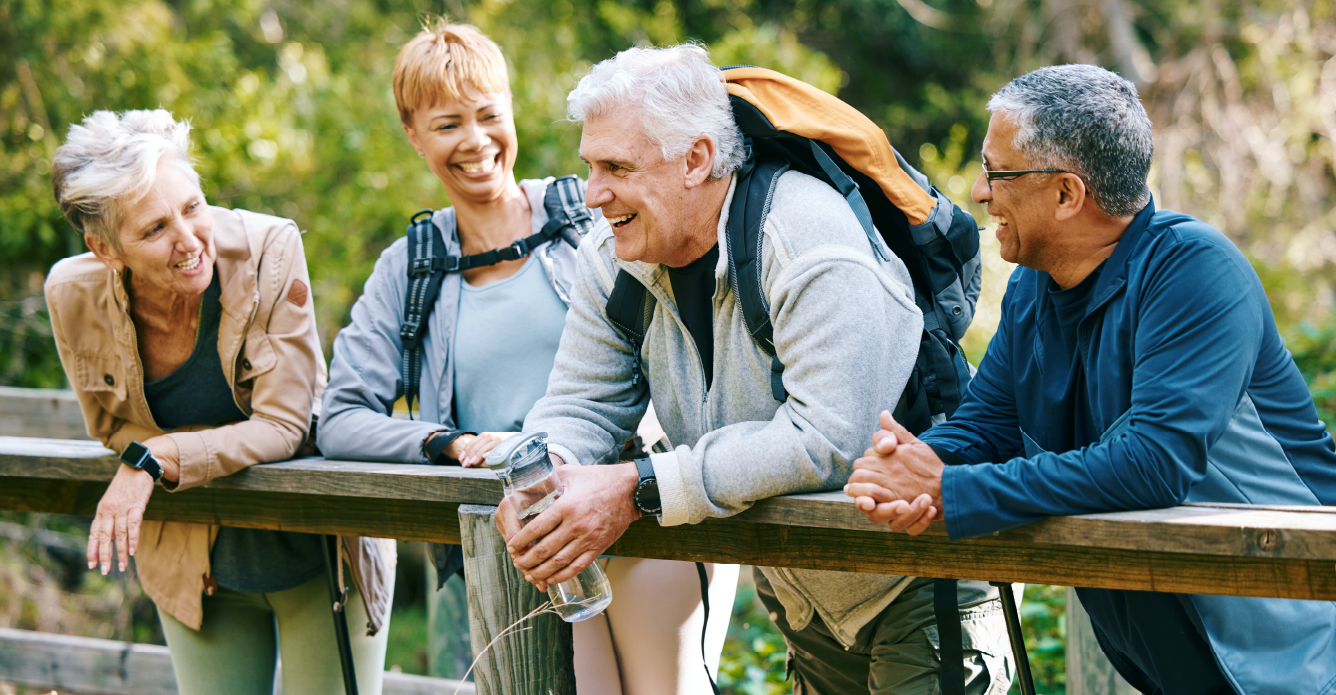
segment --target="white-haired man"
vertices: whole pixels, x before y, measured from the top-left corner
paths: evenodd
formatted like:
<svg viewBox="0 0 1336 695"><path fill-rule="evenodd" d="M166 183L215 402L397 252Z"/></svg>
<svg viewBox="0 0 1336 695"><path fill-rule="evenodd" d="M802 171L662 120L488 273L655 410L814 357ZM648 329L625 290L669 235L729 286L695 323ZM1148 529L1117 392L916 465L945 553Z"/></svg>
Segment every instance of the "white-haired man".
<svg viewBox="0 0 1336 695"><path fill-rule="evenodd" d="M568 579L595 560L642 514L654 514L666 526L741 513L759 498L840 487L845 481L879 410L898 400L915 361L922 325L908 271L888 250L880 261L853 212L837 190L796 171L780 175L762 232L761 285L775 317L774 347L784 366L785 401L772 397L770 359L748 332L729 274L724 229L744 149L719 72L698 45L660 49L634 48L594 67L569 96L570 116L584 125L580 153L591 169L587 205L601 208L605 219L579 247L581 271L548 390L526 419L524 430L549 432L549 449L567 465L560 467L567 493L521 530L505 504L496 517L517 565L536 586ZM790 667L798 693L932 693L939 675L931 579L765 568L755 574L759 591L789 643ZM985 585L962 583L960 594L969 693L1005 693L1011 674L997 593ZM618 272L626 272L650 292L654 309L640 351L649 389L636 379L637 353L608 317L607 304ZM651 401L674 449L636 462L617 462L616 455Z"/></svg>
<svg viewBox="0 0 1336 695"><path fill-rule="evenodd" d="M1002 258L1018 264L1003 301L1001 324L961 405L949 421L913 438L884 413L884 430L873 433L875 454L859 459L847 489L872 521L917 533L942 511L951 538L969 538L1057 515L1171 507L1186 501L1295 505L1336 504L1336 453L1296 364L1282 343L1261 283L1245 257L1222 233L1184 214L1155 209L1146 182L1153 156L1152 126L1132 83L1097 66L1069 65L1043 68L1013 80L993 97L981 172L972 194L997 219ZM1140 692L1186 694L1332 693L1336 686L1336 603L1078 588L1101 646L1119 672Z"/></svg>

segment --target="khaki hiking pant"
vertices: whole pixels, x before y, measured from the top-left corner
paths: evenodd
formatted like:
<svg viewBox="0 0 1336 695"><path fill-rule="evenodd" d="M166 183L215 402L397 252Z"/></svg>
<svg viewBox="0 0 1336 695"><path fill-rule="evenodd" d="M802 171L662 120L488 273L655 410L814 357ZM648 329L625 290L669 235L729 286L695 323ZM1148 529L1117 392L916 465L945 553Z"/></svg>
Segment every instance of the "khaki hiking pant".
<svg viewBox="0 0 1336 695"><path fill-rule="evenodd" d="M938 676L940 667L939 644L934 608L933 579L918 578L912 581L898 598L858 632L856 642L847 650L837 641L819 616L814 614L810 625L796 632L789 627L784 609L761 570L753 569L757 593L786 639L789 650L788 669L794 695L940 695ZM1000 599L995 598L960 610L967 695L1006 695L1015 673Z"/></svg>

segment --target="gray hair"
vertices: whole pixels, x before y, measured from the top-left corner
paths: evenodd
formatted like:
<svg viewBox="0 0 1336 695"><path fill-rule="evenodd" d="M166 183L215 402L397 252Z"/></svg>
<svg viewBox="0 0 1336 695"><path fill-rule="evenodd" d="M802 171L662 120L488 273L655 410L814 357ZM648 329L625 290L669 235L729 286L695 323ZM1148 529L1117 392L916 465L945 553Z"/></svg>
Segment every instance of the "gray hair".
<svg viewBox="0 0 1336 695"><path fill-rule="evenodd" d="M57 202L70 223L82 233L98 235L116 249L120 248L118 231L124 206L141 200L154 185L160 161L168 161L179 165L198 187L200 179L190 160L189 121L177 122L167 110L128 110L120 115L107 111L97 111L85 118L82 125L72 125L65 143L58 148L52 163L53 188Z"/></svg>
<svg viewBox="0 0 1336 695"><path fill-rule="evenodd" d="M1133 84L1114 73L1093 65L1067 65L1042 68L1012 80L987 103L990 111L1004 115L1018 127L1015 146L1033 159L1029 167L1062 169L1083 176L1096 203L1107 215L1119 217L1137 214L1149 201L1150 193L1146 183L1154 152L1151 123Z"/></svg>
<svg viewBox="0 0 1336 695"><path fill-rule="evenodd" d="M718 70L700 45L684 44L665 48L633 47L595 65L568 96L568 113L571 120L580 123L629 107L637 110L643 132L652 143L659 146L666 161L683 157L701 134L709 134L717 147L710 179L722 178L737 169L746 160L742 136L733 118L727 92Z"/></svg>

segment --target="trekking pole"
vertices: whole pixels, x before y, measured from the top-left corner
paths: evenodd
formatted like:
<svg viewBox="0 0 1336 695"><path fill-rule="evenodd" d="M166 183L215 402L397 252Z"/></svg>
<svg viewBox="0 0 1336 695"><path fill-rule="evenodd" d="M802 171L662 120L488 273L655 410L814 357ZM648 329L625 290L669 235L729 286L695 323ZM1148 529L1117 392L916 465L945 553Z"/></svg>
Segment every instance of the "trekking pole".
<svg viewBox="0 0 1336 695"><path fill-rule="evenodd" d="M346 695L358 695L358 691L351 651L350 639L345 612L347 592L339 578L341 573L341 558L339 552L339 537L334 535L321 535L328 585L335 627L335 634Z"/></svg>
<svg viewBox="0 0 1336 695"><path fill-rule="evenodd" d="M1000 589L1001 598L1008 635L1010 640L1014 658L1017 664L1018 676L1022 695L1035 695L1035 689L1023 637L1022 628L1011 583L1001 582L990 582L991 585Z"/></svg>

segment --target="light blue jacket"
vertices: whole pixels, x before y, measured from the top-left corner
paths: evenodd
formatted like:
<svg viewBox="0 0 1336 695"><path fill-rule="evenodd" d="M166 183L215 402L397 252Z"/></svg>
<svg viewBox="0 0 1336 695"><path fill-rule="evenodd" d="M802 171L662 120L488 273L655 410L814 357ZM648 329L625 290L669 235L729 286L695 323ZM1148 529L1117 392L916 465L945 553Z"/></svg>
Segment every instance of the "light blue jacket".
<svg viewBox="0 0 1336 695"><path fill-rule="evenodd" d="M337 334L330 370L330 382L324 391L317 443L326 457L337 459L415 463L427 463L421 444L433 431L454 431L453 345L462 278L461 273L447 273L427 325L420 389L420 413L416 421L392 418L392 409L400 391L400 365L404 349L399 334L407 292L407 237L400 238L383 252L351 313L351 323ZM561 300L567 304L577 274L575 248L559 239L538 247L534 253ZM535 232L548 220L543 203L545 191L554 178L519 182L532 208L532 222ZM453 208L437 210L432 219L445 241L449 255L461 254Z"/></svg>
<svg viewBox="0 0 1336 695"><path fill-rule="evenodd" d="M1135 218L1100 272L1078 330L1077 357L1084 371L1076 389L1055 405L1053 385L1066 377L1066 358L1054 359L1062 345L1048 293L1051 281L1047 273L1018 267L1008 285L1001 324L961 405L951 420L924 433L922 440L958 459L944 471L941 491L951 538L968 538L1052 516L1168 507L1189 501L1292 505L1336 504L1336 453L1299 371L1282 342L1261 283L1247 260L1224 235L1191 217L1167 211L1154 212L1153 203ZM1222 671L1240 694L1336 692L1336 603L1192 594L1187 602L1195 609Z"/></svg>

